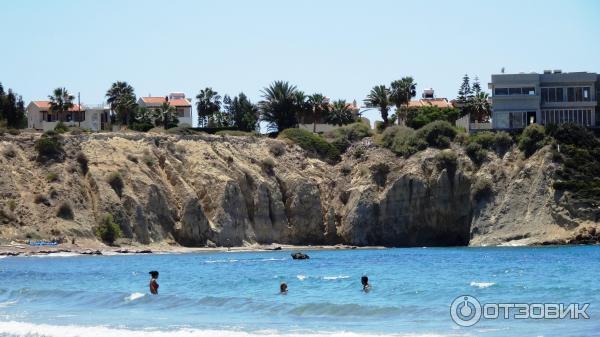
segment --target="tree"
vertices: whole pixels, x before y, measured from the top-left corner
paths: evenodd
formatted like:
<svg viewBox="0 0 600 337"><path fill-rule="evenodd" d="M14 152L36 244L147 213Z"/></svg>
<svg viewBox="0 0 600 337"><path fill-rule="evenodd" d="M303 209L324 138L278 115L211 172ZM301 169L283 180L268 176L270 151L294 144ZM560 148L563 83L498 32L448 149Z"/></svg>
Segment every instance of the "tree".
<svg viewBox="0 0 600 337"><path fill-rule="evenodd" d="M262 94L263 99L259 104L259 109L261 113L261 119L268 123L268 129L272 131L282 131L288 128L296 127L298 123L298 113L301 109L300 102L303 95L297 94L296 86L292 85L285 81L275 81L270 86L263 89Z"/></svg>
<svg viewBox="0 0 600 337"><path fill-rule="evenodd" d="M387 127L389 124L389 119L388 115L391 102L390 99L390 90L383 85L378 85L373 88L367 97L364 101L367 107L379 109L383 122L383 128Z"/></svg>
<svg viewBox="0 0 600 337"><path fill-rule="evenodd" d="M408 76L404 77L400 80L393 81L391 84L390 97L390 102L396 105L396 114L398 118L399 124L405 125L406 119L406 115L407 111L402 109L403 104L407 109L411 99L416 96L416 85L412 77Z"/></svg>
<svg viewBox="0 0 600 337"><path fill-rule="evenodd" d="M316 133L316 125L318 120L323 120L327 119L330 109L329 104L329 100L323 95L319 93L316 93L307 97L307 104L308 104L312 113L313 128L313 132Z"/></svg>
<svg viewBox="0 0 600 337"><path fill-rule="evenodd" d="M73 106L73 100L76 98L68 92L65 87L61 88L54 89L53 94L48 96L50 103L50 111L58 116L57 120L63 120L64 118L65 112L69 111Z"/></svg>
<svg viewBox="0 0 600 337"><path fill-rule="evenodd" d="M471 112L471 118L475 120L480 122L484 122L488 120L491 114L491 107L489 101L489 95L484 92L479 92L478 94L468 99L467 104L467 109L470 114Z"/></svg>
<svg viewBox="0 0 600 337"><path fill-rule="evenodd" d="M336 100L332 105L331 109L326 117L326 121L329 123L340 126L348 124L355 122L356 119L354 115L352 110L346 102L345 100Z"/></svg>
<svg viewBox="0 0 600 337"><path fill-rule="evenodd" d="M481 86L479 80L480 79L476 76L474 79L474 82L471 88L472 96L478 96L481 92Z"/></svg>
<svg viewBox="0 0 600 337"><path fill-rule="evenodd" d="M464 74L463 81L460 87L457 98L458 102L462 103L466 103L467 99L472 95L472 90L469 82L470 80L468 74Z"/></svg>
<svg viewBox="0 0 600 337"><path fill-rule="evenodd" d="M176 115L176 108L172 106L166 100L160 107L154 110L154 124L157 126L163 126L164 129L169 129L177 126L179 121Z"/></svg>
<svg viewBox="0 0 600 337"><path fill-rule="evenodd" d="M198 117L198 122L200 127L206 127L213 116L215 114L219 112L221 108L221 97L218 92L214 91L209 86L199 93L196 97L198 100L197 105Z"/></svg>
<svg viewBox="0 0 600 337"><path fill-rule="evenodd" d="M118 81L113 83L106 93L107 101L111 109L116 115L118 123L130 126L136 121L136 115L137 109L136 96L133 87L126 82L122 81Z"/></svg>
<svg viewBox="0 0 600 337"><path fill-rule="evenodd" d="M234 126L243 131L255 131L257 128L257 124L259 116L258 107L250 102L244 93L240 93L237 97L231 98L226 95L223 100L225 106L225 110L229 116L229 118Z"/></svg>
<svg viewBox="0 0 600 337"><path fill-rule="evenodd" d="M8 89L8 93L5 92L3 87L0 82L0 121L6 121L6 126L9 128L22 128L26 127L27 123L25 112L25 106L21 96L13 92L12 89Z"/></svg>
<svg viewBox="0 0 600 337"><path fill-rule="evenodd" d="M5 118L4 106L5 92L2 83L0 83L0 121L4 120L6 117Z"/></svg>

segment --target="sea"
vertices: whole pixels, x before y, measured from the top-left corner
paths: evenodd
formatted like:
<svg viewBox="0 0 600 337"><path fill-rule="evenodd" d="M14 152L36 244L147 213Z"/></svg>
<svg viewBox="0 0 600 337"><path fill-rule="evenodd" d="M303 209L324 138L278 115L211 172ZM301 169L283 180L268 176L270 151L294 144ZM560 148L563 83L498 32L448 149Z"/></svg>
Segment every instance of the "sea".
<svg viewBox="0 0 600 337"><path fill-rule="evenodd" d="M134 337L199 336L273 337L278 336L329 336L333 337L402 336L600 336L600 246L564 246L560 247L422 248L332 250L306 250L309 260L293 260L290 255L294 251L244 252L216 252L98 256L75 256L67 253L33 257L5 257L0 260L0 336L50 336L55 337L100 336ZM148 287L151 269L159 271L159 295L151 295ZM370 291L362 291L361 276L369 277ZM280 283L288 284L288 294L279 294ZM554 310L561 304L561 318ZM453 314L453 310L463 310L460 315Z"/></svg>

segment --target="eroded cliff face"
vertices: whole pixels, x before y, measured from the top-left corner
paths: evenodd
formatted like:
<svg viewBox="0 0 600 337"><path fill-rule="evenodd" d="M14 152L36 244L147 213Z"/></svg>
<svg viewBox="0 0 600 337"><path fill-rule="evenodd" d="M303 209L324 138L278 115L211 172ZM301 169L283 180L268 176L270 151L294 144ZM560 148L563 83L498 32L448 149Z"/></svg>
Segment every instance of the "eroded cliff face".
<svg viewBox="0 0 600 337"><path fill-rule="evenodd" d="M453 149L458 155L458 166L451 170L437 168L435 156L440 150L428 149L406 159L397 157L387 150L374 146L369 138L353 145L338 165L331 165L310 156L298 147L278 140L251 137L195 136L176 136L140 134L63 135L65 155L61 161L37 161L34 143L39 134L0 137L0 238L8 240L26 238L94 238L94 230L103 214L110 213L122 229L125 241L144 244L163 243L190 246L237 246L257 243L385 245L392 246L431 246L500 244L510 241L528 239L530 244L570 235L580 224L561 204L551 187L552 165L543 152L524 162L515 151L500 158L494 156L483 168L476 168L458 146ZM491 181L492 192L483 196L473 189L482 178ZM125 186L119 192L109 185L109 177L116 172L122 177ZM57 216L58 208L65 203L72 207L73 217ZM88 173L81 168L76 159L81 152L88 160ZM278 142L284 145L286 151L270 151Z"/></svg>

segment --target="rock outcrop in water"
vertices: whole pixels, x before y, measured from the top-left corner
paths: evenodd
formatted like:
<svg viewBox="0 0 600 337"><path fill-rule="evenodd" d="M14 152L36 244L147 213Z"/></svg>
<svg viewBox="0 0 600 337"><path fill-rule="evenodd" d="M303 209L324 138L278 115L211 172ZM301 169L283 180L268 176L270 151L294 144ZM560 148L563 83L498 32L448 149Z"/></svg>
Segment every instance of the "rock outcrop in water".
<svg viewBox="0 0 600 337"><path fill-rule="evenodd" d="M144 134L100 134L63 136L65 155L60 161L37 162L33 143L40 135L24 133L18 136L2 136L0 145L0 237L6 239L72 237L94 239L94 229L103 214L110 213L123 232L126 241L144 244L161 242L189 246L236 246L256 243L384 245L393 246L499 245L508 242L532 244L567 238L581 225L596 225L575 212L551 188L553 166L543 151L525 161L516 151L507 153L503 158L494 157L481 168L476 168L459 147L452 149L459 155L456 169L439 169L435 157L439 150L429 149L404 159L372 144L369 138L352 146L336 166L312 157L295 145L285 144L285 152L276 156L269 151L278 140L250 137L198 136L175 136ZM122 178L123 188L119 191L109 184L109 178L117 173ZM59 215L60 206L72 208L72 218ZM75 159L82 154L88 161L86 173Z"/></svg>

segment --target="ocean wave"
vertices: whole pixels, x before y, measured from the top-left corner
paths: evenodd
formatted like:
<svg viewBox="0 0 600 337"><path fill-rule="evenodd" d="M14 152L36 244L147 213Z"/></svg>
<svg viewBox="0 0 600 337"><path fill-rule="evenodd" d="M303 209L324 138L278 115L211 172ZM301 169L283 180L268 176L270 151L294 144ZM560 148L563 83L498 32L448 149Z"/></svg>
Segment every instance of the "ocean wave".
<svg viewBox="0 0 600 337"><path fill-rule="evenodd" d="M331 280L346 279L350 278L350 276L342 275L338 276L327 276L323 277L323 280Z"/></svg>
<svg viewBox="0 0 600 337"><path fill-rule="evenodd" d="M428 334L385 334L342 332L281 332L270 330L265 330L253 332L222 330L202 330L189 328L173 330L136 330L98 326L57 325L41 324L35 324L23 322L8 321L6 322L0 322L0 335L10 337L28 337L32 336L41 337L73 337L96 336L127 337L192 337L196 336L231 337L304 337L308 336L323 337L378 337L389 336L400 337L404 336L419 337L435 337L444 335Z"/></svg>
<svg viewBox="0 0 600 337"><path fill-rule="evenodd" d="M491 282L472 282L471 281L470 286L476 287L481 289L490 287L495 285L497 283Z"/></svg>
<svg viewBox="0 0 600 337"><path fill-rule="evenodd" d="M130 296L125 297L125 300L130 301L134 301L145 296L145 294L143 293L135 292L129 295Z"/></svg>
<svg viewBox="0 0 600 337"><path fill-rule="evenodd" d="M308 277L304 275L299 274L301 275L298 275L296 276L298 280L303 281Z"/></svg>
<svg viewBox="0 0 600 337"><path fill-rule="evenodd" d="M31 255L31 257L42 258L47 258L54 257L52 258L67 257L75 257L82 256L82 255L77 253L71 252L56 252L58 253L41 254Z"/></svg>

